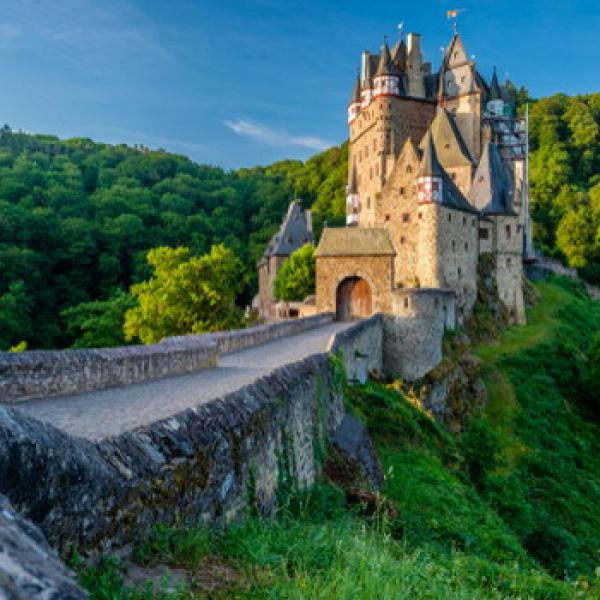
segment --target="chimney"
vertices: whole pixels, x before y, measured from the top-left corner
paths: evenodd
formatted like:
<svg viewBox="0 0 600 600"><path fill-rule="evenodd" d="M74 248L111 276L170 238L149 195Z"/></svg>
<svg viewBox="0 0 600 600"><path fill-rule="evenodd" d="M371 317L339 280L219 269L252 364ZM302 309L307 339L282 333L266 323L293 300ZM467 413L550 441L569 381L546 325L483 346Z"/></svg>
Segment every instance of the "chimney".
<svg viewBox="0 0 600 600"><path fill-rule="evenodd" d="M370 57L370 53L368 51L364 51L361 56L361 85L364 83L365 79L370 78L371 76L369 64Z"/></svg>
<svg viewBox="0 0 600 600"><path fill-rule="evenodd" d="M311 234L313 233L312 212L311 210L306 210L304 211L306 224L308 232Z"/></svg>
<svg viewBox="0 0 600 600"><path fill-rule="evenodd" d="M407 37L407 52L409 56L414 53L414 55L419 57L421 56L420 39L420 34L414 33L409 33Z"/></svg>

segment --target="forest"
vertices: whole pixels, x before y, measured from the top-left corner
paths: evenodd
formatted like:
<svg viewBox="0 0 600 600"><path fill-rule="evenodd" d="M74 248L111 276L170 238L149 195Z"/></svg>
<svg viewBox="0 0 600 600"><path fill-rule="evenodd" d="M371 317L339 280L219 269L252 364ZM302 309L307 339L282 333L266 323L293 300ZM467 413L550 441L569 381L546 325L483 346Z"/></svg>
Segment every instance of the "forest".
<svg viewBox="0 0 600 600"><path fill-rule="evenodd" d="M348 146L334 147L303 162L288 160L264 167L227 171L216 167L196 164L186 157L140 147L101 144L82 138L63 140L51 136L16 133L5 127L0 135L0 350L100 346L150 339L131 327L126 339L123 329L125 311L137 309L137 322L143 322L144 282L162 267L160 260L174 260L181 277L201 264L211 294L220 288L214 256L227 256L227 274L235 284L235 298L227 294L215 313L220 314L218 324L243 325L243 308L250 304L257 287L256 263L268 241L277 228L291 198L301 198L306 208L312 208L317 235L324 224L343 224ZM576 268L591 282L600 283L600 93L572 98L562 94L534 101L524 95L520 110L530 103L532 208L536 248ZM163 247L182 248L179 253L150 252ZM204 324L205 331L217 328L217 322Z"/></svg>

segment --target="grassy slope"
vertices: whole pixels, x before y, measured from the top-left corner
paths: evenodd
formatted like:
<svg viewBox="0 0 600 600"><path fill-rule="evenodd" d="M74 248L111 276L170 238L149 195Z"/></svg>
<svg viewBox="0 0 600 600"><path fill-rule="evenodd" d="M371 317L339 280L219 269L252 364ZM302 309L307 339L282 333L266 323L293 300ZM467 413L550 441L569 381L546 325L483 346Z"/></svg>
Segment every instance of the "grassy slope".
<svg viewBox="0 0 600 600"><path fill-rule="evenodd" d="M543 300L530 312L528 327L508 329L498 345L476 350L483 360L491 400L482 419L499 440L499 458L476 489L467 476L469 459L461 444L392 389L373 383L348 389L347 397L349 408L369 424L386 467L386 495L395 507L393 514L382 510L373 518L361 518L345 505L344 495L327 483L318 486L309 496L291 495L277 520L265 522L255 518L218 535L201 530L159 530L137 554L142 563L164 562L202 574L217 559L236 574L214 592L182 591L177 598L232 598L415 599L571 598L579 595L594 596L594 590L553 578L570 561L568 577L591 572L598 544L600 505L597 482L600 471L597 430L586 422L573 407L583 391L570 398L563 380L574 382L573 363L578 358L575 348L585 346L588 333L600 324L600 309L559 284L545 283L539 285ZM109 565L101 569L85 571L83 576L95 599L152 597L123 591L117 567ZM558 563L552 552L560 548ZM561 365L556 372L559 352Z"/></svg>

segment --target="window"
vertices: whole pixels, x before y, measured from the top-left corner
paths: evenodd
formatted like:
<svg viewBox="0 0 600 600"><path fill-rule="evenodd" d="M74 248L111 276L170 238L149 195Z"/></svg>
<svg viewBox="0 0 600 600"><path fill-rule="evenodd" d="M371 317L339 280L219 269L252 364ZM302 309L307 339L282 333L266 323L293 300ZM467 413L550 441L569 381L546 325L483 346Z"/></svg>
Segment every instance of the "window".
<svg viewBox="0 0 600 600"><path fill-rule="evenodd" d="M476 224L476 220L474 219L472 219L472 225L474 228Z"/></svg>
<svg viewBox="0 0 600 600"><path fill-rule="evenodd" d="M405 244L406 238L403 236L401 236L400 241L401 245Z"/></svg>
<svg viewBox="0 0 600 600"><path fill-rule="evenodd" d="M406 297L404 299L404 307L407 308L409 307L409 299L410 298Z"/></svg>
<svg viewBox="0 0 600 600"><path fill-rule="evenodd" d="M506 236L509 240L511 237L511 227L510 225L506 225Z"/></svg>
<svg viewBox="0 0 600 600"><path fill-rule="evenodd" d="M387 222L391 220L391 218L390 214L386 214L385 217L385 222Z"/></svg>
<svg viewBox="0 0 600 600"><path fill-rule="evenodd" d="M478 178L478 182L480 183L484 181L484 176L482 175L481 174Z"/></svg>
<svg viewBox="0 0 600 600"><path fill-rule="evenodd" d="M371 202L370 197L367 197L367 209L370 209L371 207Z"/></svg>
<svg viewBox="0 0 600 600"><path fill-rule="evenodd" d="M506 266L509 267L511 266L511 258L509 258L511 257L507 258L506 262Z"/></svg>
<svg viewBox="0 0 600 600"><path fill-rule="evenodd" d="M405 194L405 187L401 186L403 187L400 187L399 191L401 196L404 196Z"/></svg>
<svg viewBox="0 0 600 600"><path fill-rule="evenodd" d="M462 270L459 266L458 271L458 279L462 279Z"/></svg>
<svg viewBox="0 0 600 600"><path fill-rule="evenodd" d="M412 173L412 166L410 165L409 164L406 168L406 173Z"/></svg>
<svg viewBox="0 0 600 600"><path fill-rule="evenodd" d="M451 177L452 181L456 181L456 173L451 173Z"/></svg>
<svg viewBox="0 0 600 600"><path fill-rule="evenodd" d="M445 149L449 149L450 148L450 144L449 143L445 143L444 146Z"/></svg>
<svg viewBox="0 0 600 600"><path fill-rule="evenodd" d="M450 212L448 215L448 220L450 223L452 219L452 215Z"/></svg>
<svg viewBox="0 0 600 600"><path fill-rule="evenodd" d="M465 216L463 216L463 226L467 224L466 223L467 220Z"/></svg>
<svg viewBox="0 0 600 600"><path fill-rule="evenodd" d="M454 239L452 242L452 250L455 251L456 249L456 243Z"/></svg>
<svg viewBox="0 0 600 600"><path fill-rule="evenodd" d="M403 213L402 217L402 221L406 223L406 222L410 222L410 214L408 213Z"/></svg>
<svg viewBox="0 0 600 600"><path fill-rule="evenodd" d="M479 239L481 240L485 240L489 239L489 230L485 228L480 228L479 231Z"/></svg>
<svg viewBox="0 0 600 600"><path fill-rule="evenodd" d="M465 251L468 251L469 247L468 242L466 242L465 241L464 246Z"/></svg>
<svg viewBox="0 0 600 600"><path fill-rule="evenodd" d="M422 212L419 212L418 215L418 219L421 220L422 220Z"/></svg>

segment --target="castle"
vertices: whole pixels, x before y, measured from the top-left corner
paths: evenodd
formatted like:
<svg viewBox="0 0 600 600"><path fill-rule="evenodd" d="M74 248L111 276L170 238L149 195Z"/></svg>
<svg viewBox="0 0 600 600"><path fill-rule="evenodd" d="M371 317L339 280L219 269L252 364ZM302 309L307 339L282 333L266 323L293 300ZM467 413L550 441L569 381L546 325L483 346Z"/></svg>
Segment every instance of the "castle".
<svg viewBox="0 0 600 600"><path fill-rule="evenodd" d="M499 84L495 69L489 84L466 52L461 36L456 31L444 52L442 63L437 73L423 57L418 33L399 39L391 49L385 40L378 55L364 51L348 108L349 146L346 228L325 227L316 251L316 312L335 312L339 319L363 318L379 311L393 319L418 319L441 310L438 316L444 323L462 324L471 313L477 297L478 264L483 254L490 254L499 294L515 324L525 322L522 282L523 259L531 245L527 172L528 151L526 119L517 118L512 83Z"/></svg>

